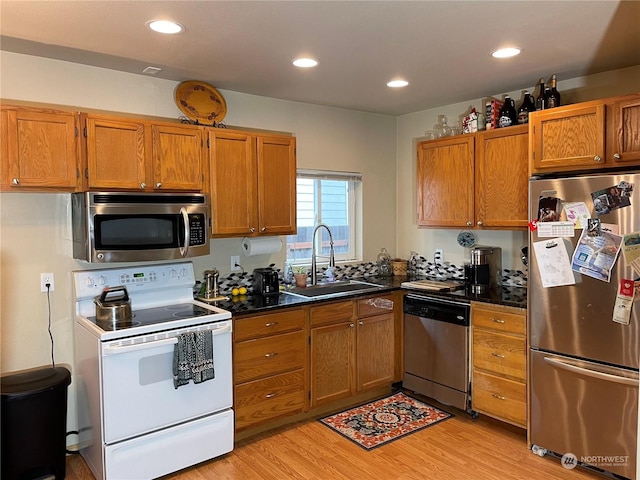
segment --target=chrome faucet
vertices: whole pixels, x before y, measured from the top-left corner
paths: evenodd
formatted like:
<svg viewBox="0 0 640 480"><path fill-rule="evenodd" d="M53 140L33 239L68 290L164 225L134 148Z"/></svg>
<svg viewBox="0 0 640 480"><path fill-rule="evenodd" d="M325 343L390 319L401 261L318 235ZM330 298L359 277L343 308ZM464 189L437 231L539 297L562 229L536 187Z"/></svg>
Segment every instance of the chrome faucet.
<svg viewBox="0 0 640 480"><path fill-rule="evenodd" d="M334 248L334 243L332 233L329 227L323 223L319 223L315 228L313 232L312 239L312 251L311 274L311 285L316 285L317 281L316 264L316 259L318 255L316 255L316 234L318 230L322 227L326 229L329 235L330 241L329 268L335 267Z"/></svg>

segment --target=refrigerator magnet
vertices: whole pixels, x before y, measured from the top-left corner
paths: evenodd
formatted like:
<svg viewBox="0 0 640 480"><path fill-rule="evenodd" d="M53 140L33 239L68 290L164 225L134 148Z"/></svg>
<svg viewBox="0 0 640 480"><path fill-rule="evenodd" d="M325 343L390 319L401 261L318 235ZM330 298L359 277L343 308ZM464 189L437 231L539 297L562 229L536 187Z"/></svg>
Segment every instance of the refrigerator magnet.
<svg viewBox="0 0 640 480"><path fill-rule="evenodd" d="M574 228L578 229L582 229L586 228L587 224L587 220L591 218L590 212L585 202L564 202L563 205L563 210L568 221L573 222Z"/></svg>
<svg viewBox="0 0 640 480"><path fill-rule="evenodd" d="M599 215L607 214L616 209L630 206L631 204L630 197L633 190L633 185L623 181L616 185L600 190L591 193L595 211Z"/></svg>
<svg viewBox="0 0 640 480"><path fill-rule="evenodd" d="M629 279L621 279L614 307L613 317L612 320L617 323L628 325L630 321L630 318L633 305L634 295L634 281Z"/></svg>

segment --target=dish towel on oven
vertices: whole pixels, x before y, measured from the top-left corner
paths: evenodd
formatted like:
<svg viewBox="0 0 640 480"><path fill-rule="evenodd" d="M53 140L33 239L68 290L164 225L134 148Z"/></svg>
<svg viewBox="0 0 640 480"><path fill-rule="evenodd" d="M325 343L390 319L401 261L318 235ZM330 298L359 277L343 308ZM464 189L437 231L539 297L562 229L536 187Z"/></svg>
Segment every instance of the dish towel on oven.
<svg viewBox="0 0 640 480"><path fill-rule="evenodd" d="M173 367L173 376L174 388L176 389L180 386L188 384L191 379L196 384L215 378L214 364L213 335L211 331L205 331L203 332L191 332L178 335L178 341L174 348Z"/></svg>

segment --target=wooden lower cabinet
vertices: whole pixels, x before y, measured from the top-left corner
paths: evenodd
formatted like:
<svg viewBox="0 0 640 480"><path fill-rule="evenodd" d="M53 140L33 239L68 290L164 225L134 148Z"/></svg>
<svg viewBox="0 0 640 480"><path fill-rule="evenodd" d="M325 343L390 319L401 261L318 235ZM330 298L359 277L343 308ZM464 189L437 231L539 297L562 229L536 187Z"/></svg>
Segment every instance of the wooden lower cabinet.
<svg viewBox="0 0 640 480"><path fill-rule="evenodd" d="M472 406L473 410L521 427L526 428L527 418L527 352L526 329L526 310L512 307L472 302L471 307L472 342Z"/></svg>
<svg viewBox="0 0 640 480"><path fill-rule="evenodd" d="M395 354L395 309L400 307L396 305L392 294L311 307L310 311L311 363L310 373L311 379L311 408L345 398L360 392L377 387L391 384L394 380Z"/></svg>
<svg viewBox="0 0 640 480"><path fill-rule="evenodd" d="M236 431L255 426L277 418L302 412L306 409L308 342L306 309L290 309L277 313L234 319L234 403Z"/></svg>

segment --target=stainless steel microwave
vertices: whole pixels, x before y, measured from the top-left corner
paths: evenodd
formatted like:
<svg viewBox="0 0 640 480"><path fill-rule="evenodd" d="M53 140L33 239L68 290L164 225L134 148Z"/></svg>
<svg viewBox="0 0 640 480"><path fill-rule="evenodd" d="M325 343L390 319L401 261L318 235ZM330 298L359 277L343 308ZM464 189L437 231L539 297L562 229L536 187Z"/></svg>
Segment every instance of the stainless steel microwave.
<svg viewBox="0 0 640 480"><path fill-rule="evenodd" d="M73 257L84 261L101 263L168 260L199 256L209 254L210 206L207 195L192 193L164 193L86 192L72 194Z"/></svg>

